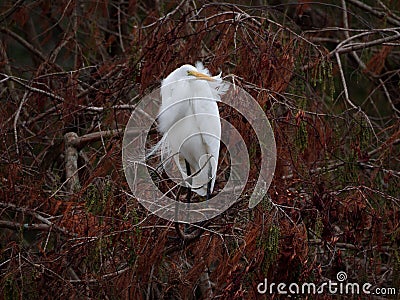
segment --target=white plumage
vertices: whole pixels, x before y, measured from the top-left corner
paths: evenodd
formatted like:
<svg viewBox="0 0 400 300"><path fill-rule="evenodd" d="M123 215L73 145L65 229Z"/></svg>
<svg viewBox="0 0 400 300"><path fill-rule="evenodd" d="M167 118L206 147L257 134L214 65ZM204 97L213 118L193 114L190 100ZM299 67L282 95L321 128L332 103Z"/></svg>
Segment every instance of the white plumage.
<svg viewBox="0 0 400 300"><path fill-rule="evenodd" d="M189 163L192 176L191 190L204 197L207 193L207 184L211 180L210 192L213 191L216 175L219 153L221 133L221 125L217 103L227 88L223 83L220 75L211 77L210 72L204 67L202 63L198 62L195 67L187 64L180 67L172 72L162 81L161 90L162 103L158 118L159 125L158 129L163 135L160 146L165 150L162 159L165 163L172 156L184 179L187 179L185 160Z"/></svg>

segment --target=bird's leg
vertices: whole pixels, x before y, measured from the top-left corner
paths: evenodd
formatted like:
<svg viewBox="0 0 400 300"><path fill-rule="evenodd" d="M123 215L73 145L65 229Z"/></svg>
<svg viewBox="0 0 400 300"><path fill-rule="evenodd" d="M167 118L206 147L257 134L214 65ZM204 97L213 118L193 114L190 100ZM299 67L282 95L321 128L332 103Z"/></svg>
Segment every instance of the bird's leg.
<svg viewBox="0 0 400 300"><path fill-rule="evenodd" d="M209 170L208 174L209 178L209 180L207 184L206 199L207 202L210 198L211 190L212 174L212 167L210 167Z"/></svg>
<svg viewBox="0 0 400 300"><path fill-rule="evenodd" d="M190 203L191 201L192 192L191 189L190 185L192 184L192 180L190 177L189 182L189 186L187 188L188 190L186 198L187 203ZM189 164L186 159L185 161L186 169L187 176L191 176L190 164Z"/></svg>
<svg viewBox="0 0 400 300"><path fill-rule="evenodd" d="M210 194L211 186L211 179L207 184L206 200L207 202L210 198L210 196L211 192Z"/></svg>
<svg viewBox="0 0 400 300"><path fill-rule="evenodd" d="M177 220L179 215L179 200L182 188L183 187L179 186L178 189L177 193L175 197L175 220Z"/></svg>
<svg viewBox="0 0 400 300"><path fill-rule="evenodd" d="M188 182L189 184L187 188L186 202L188 203L188 207L190 207L191 200L192 194L191 186L192 182L192 180L191 178L187 180L190 182ZM186 170L187 176L191 176L191 174L190 165L186 159L185 160ZM185 233L187 233L189 228L189 225L187 224L185 224L185 228L184 229Z"/></svg>

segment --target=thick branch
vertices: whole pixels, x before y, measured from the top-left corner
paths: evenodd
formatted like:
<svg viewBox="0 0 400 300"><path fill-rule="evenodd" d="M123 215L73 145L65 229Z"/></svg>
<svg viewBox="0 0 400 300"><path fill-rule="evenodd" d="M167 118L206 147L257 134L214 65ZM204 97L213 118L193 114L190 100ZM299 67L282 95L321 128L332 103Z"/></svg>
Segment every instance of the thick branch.
<svg viewBox="0 0 400 300"><path fill-rule="evenodd" d="M70 140L70 145L77 148L81 148L85 146L86 144L97 141L103 138L113 137L115 136L122 135L123 131L119 129L104 131L103 131L91 133L80 137L76 136L76 137Z"/></svg>
<svg viewBox="0 0 400 300"><path fill-rule="evenodd" d="M7 228L13 230L22 230L20 229L27 230L47 231L51 228L52 227L46 224L26 224L28 223L23 224L15 222L9 221L0 220L0 228Z"/></svg>
<svg viewBox="0 0 400 300"><path fill-rule="evenodd" d="M29 208L17 206L11 203L0 202L0 208L7 209L14 211L23 213L28 214L33 217L44 224L22 224L13 222L5 221L0 221L0 227L4 227L12 229L20 229L21 227L25 229L38 230L47 230L53 228L60 232L65 234L70 235L72 234L66 229L58 226L41 215L40 213Z"/></svg>
<svg viewBox="0 0 400 300"><path fill-rule="evenodd" d="M69 132L64 135L65 149L65 167L67 182L66 181L67 186L67 190L72 193L76 192L76 191L80 190L80 185L78 173L78 148L74 145L74 141L79 137L75 132Z"/></svg>

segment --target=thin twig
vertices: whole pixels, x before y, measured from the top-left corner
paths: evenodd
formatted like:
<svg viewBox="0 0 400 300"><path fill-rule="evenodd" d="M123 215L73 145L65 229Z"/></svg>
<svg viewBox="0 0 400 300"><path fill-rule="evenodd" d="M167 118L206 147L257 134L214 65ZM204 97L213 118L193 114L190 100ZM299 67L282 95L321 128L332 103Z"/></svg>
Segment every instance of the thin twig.
<svg viewBox="0 0 400 300"><path fill-rule="evenodd" d="M361 1L357 0L345 0L352 4L372 14L380 19L384 19L384 18L390 23L397 26L400 26L400 21L399 21L383 12L377 10Z"/></svg>
<svg viewBox="0 0 400 300"><path fill-rule="evenodd" d="M118 22L118 35L120 43L120 46L123 53L125 53L125 49L124 44L122 37L122 33L121 16L121 5L122 5L124 1L122 0L121 0L118 5L117 9L118 13L117 12Z"/></svg>
<svg viewBox="0 0 400 300"><path fill-rule="evenodd" d="M14 120L13 125L14 135L16 151L17 156L19 156L20 152L19 154L18 138L18 134L17 125L21 111L22 108L26 101L27 101L28 91L25 91L24 95L17 110Z"/></svg>
<svg viewBox="0 0 400 300"><path fill-rule="evenodd" d="M0 75L4 76L4 77L1 81L1 82L9 80L11 80L19 84L27 89L32 92L36 92L42 94L43 94L53 99L63 102L64 100L63 98L50 92L37 88L25 83L24 81L26 81L24 79L13 76L8 75L4 73L0 73Z"/></svg>
<svg viewBox="0 0 400 300"><path fill-rule="evenodd" d="M340 56L338 52L336 52L335 55L339 70L342 83L344 91L346 101L352 108L357 109L358 109L352 102L349 97L348 88L347 90L347 85L344 73L341 62Z"/></svg>
<svg viewBox="0 0 400 300"><path fill-rule="evenodd" d="M400 33L396 32L396 35L389 36L384 38L377 39L369 42L362 43L358 43L350 44L334 50L333 53L337 53L342 54L351 52L368 48L388 42L398 40L400 40Z"/></svg>
<svg viewBox="0 0 400 300"><path fill-rule="evenodd" d="M13 5L13 6L6 11L0 15L0 23L2 22L10 16L17 10L19 9L25 0L17 0Z"/></svg>

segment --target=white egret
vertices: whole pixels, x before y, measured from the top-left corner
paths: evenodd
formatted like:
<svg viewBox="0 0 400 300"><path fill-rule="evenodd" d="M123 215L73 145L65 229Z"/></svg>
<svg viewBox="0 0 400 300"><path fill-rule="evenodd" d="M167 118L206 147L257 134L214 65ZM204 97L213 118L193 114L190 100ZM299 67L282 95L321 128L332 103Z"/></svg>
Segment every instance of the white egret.
<svg viewBox="0 0 400 300"><path fill-rule="evenodd" d="M163 135L160 145L164 150L162 157L163 161L173 157L186 186L201 196L209 197L214 188L216 176L220 145L221 127L217 102L227 89L221 78L221 74L213 77L200 61L194 66L186 64L178 68L171 73L162 81L161 90L162 103L158 117L159 124L158 129Z"/></svg>

